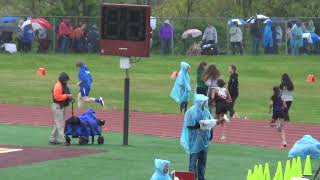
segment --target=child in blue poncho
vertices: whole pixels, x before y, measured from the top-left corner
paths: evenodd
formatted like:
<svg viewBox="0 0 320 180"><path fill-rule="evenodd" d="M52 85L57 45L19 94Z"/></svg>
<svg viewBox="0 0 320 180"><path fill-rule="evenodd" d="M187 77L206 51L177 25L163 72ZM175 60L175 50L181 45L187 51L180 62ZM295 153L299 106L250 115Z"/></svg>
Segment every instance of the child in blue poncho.
<svg viewBox="0 0 320 180"><path fill-rule="evenodd" d="M170 161L158 159L155 159L155 171L150 180L171 180L171 176L170 178L168 171L169 173L169 169Z"/></svg>
<svg viewBox="0 0 320 180"><path fill-rule="evenodd" d="M187 108L190 94L191 90L190 79L188 72L190 66L189 64L185 62L181 62L181 68L179 72L174 85L171 92L170 97L179 104L180 104L180 111L184 114Z"/></svg>
<svg viewBox="0 0 320 180"><path fill-rule="evenodd" d="M79 82L78 83L79 88L80 88L78 96L78 107L80 108L84 102L94 102L102 105L103 107L104 105L104 101L102 97L95 98L91 97L89 97L89 94L91 89L91 85L93 81L92 78L90 71L87 65L81 62L80 62L76 64L76 66L79 70L78 75Z"/></svg>

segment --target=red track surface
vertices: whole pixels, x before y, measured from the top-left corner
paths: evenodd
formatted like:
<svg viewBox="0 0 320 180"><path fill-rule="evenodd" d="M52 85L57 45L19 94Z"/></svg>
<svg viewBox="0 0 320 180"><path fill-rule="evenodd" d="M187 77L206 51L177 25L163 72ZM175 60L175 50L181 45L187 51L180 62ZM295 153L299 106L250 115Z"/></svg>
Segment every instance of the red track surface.
<svg viewBox="0 0 320 180"><path fill-rule="evenodd" d="M281 148L281 135L274 129L269 127L269 121L239 120L234 120L227 126L227 141L222 143L233 144L242 144L273 148L277 149ZM130 133L137 134L153 135L163 137L180 137L182 122L182 116L174 115L168 115L152 113L134 112L130 112ZM0 104L0 123L7 124L20 124L40 126L50 126L52 123L51 110L47 107L15 105L10 105ZM298 124L290 123L287 127L287 141L289 149L293 144L293 143L299 139L305 134L311 134L315 139L320 139L320 125L304 124ZM122 131L123 119L123 112L107 111L100 110L96 113L99 118L107 120L107 124L106 128L110 131L118 132ZM221 134L221 129L218 125L214 130L214 141L219 142L219 138ZM81 113L79 110L74 113L77 114ZM69 113L67 117L71 116Z"/></svg>

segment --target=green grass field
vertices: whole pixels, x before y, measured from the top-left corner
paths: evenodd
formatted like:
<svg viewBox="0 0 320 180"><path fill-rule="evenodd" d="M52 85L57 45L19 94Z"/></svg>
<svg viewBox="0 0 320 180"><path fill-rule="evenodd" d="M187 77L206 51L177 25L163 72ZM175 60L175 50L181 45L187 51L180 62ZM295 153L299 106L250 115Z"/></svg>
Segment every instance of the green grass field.
<svg viewBox="0 0 320 180"><path fill-rule="evenodd" d="M70 179L85 180L89 179L96 180L106 179L111 180L146 180L150 178L153 172L153 166L154 158L170 159L171 163L171 170L188 170L188 157L179 145L178 139L174 139L159 138L150 136L134 135L130 135L130 146L126 147L120 145L122 141L121 134L117 133L108 133L104 135L106 139L106 144L101 146L97 145L80 146L74 145L71 147L80 148L101 148L107 151L103 153L75 158L56 160L9 168L0 169L0 179L11 180L41 180L39 179L53 180L62 179L60 180ZM288 150L274 150L266 148L258 148L250 146L236 145L227 145L212 143L209 148L206 178L210 180L215 179L238 180L245 179L248 169L259 163L263 164L267 162L270 164L270 173L274 175L277 162L280 159L284 165L287 155ZM47 139L51 130L46 127L0 125L0 140L1 144L16 145L41 146L47 146ZM319 167L317 163L313 161L313 170Z"/></svg>
<svg viewBox="0 0 320 180"><path fill-rule="evenodd" d="M131 81L131 96L130 107L132 111L136 111L166 113L178 113L178 106L168 97L174 82L170 77L171 72L175 70L179 70L181 60L183 59L191 64L190 74L192 79L192 85L194 88L196 76L196 68L200 61L205 61L216 64L220 70L226 82L229 77L227 67L231 64L237 65L239 73L240 89L240 96L237 102L236 109L242 116L246 116L250 119L269 119L268 108L269 98L272 93L272 87L279 84L282 73L287 72L292 78L296 88L295 92L293 105L291 111L291 119L295 122L299 122L318 123L318 117L320 109L317 105L320 99L319 90L320 86L319 83L313 84L308 84L305 79L309 73L318 73L320 65L319 57L315 56L302 56L298 57L282 56L246 56L242 57L238 56L202 57L153 56L147 59L143 59L138 63L133 65L133 67L130 71ZM94 82L91 94L94 96L103 96L106 100L106 105L108 109L122 110L123 104L123 80L126 73L119 68L119 58L106 56L92 55L52 55L24 54L10 55L0 54L0 82L1 86L0 91L0 103L27 104L48 106L51 101L51 93L52 87L57 78L59 72L64 71L68 72L71 78L70 84L74 95L76 95L78 90L77 84L77 70L75 67L75 63L80 60L88 64L94 77ZM48 75L44 77L38 77L36 73L39 67L46 67Z"/></svg>

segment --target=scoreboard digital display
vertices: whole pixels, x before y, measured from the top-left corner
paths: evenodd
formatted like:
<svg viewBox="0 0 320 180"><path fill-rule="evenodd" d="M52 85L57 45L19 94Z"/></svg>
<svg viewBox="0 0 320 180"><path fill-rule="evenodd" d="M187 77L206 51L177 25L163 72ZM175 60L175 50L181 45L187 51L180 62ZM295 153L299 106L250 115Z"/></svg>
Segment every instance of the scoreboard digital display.
<svg viewBox="0 0 320 180"><path fill-rule="evenodd" d="M149 56L150 46L150 6L140 5L114 4L101 4L101 32L100 30L101 38L100 44L101 46L101 53L107 55L127 56L140 57L144 57Z"/></svg>

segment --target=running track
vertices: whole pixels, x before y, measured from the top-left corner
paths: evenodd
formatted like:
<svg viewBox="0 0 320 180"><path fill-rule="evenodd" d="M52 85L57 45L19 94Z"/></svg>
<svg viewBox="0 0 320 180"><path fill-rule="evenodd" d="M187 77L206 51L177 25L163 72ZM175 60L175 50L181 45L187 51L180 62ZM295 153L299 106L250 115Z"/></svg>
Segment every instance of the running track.
<svg viewBox="0 0 320 180"><path fill-rule="evenodd" d="M231 144L244 144L277 149L281 148L280 134L276 130L269 127L268 121L240 120L236 119L230 123L227 128L227 141L222 143ZM180 137L182 122L182 116L176 115L167 115L154 113L132 112L130 114L130 133L137 134L153 135L163 137ZM0 124L19 124L39 126L50 126L52 122L51 112L49 107L29 106L23 105L14 105L0 104ZM320 125L304 124L298 124L290 123L287 128L287 137L288 149L292 146L294 142L301 138L305 134L311 134L315 139L320 139ZM122 132L123 118L123 112L115 111L107 111L101 110L97 112L97 117L107 120L107 125L104 130L118 132ZM218 125L214 130L214 141L219 143L219 138L221 134L221 130ZM76 111L75 116L82 112ZM66 116L69 117L70 113Z"/></svg>

